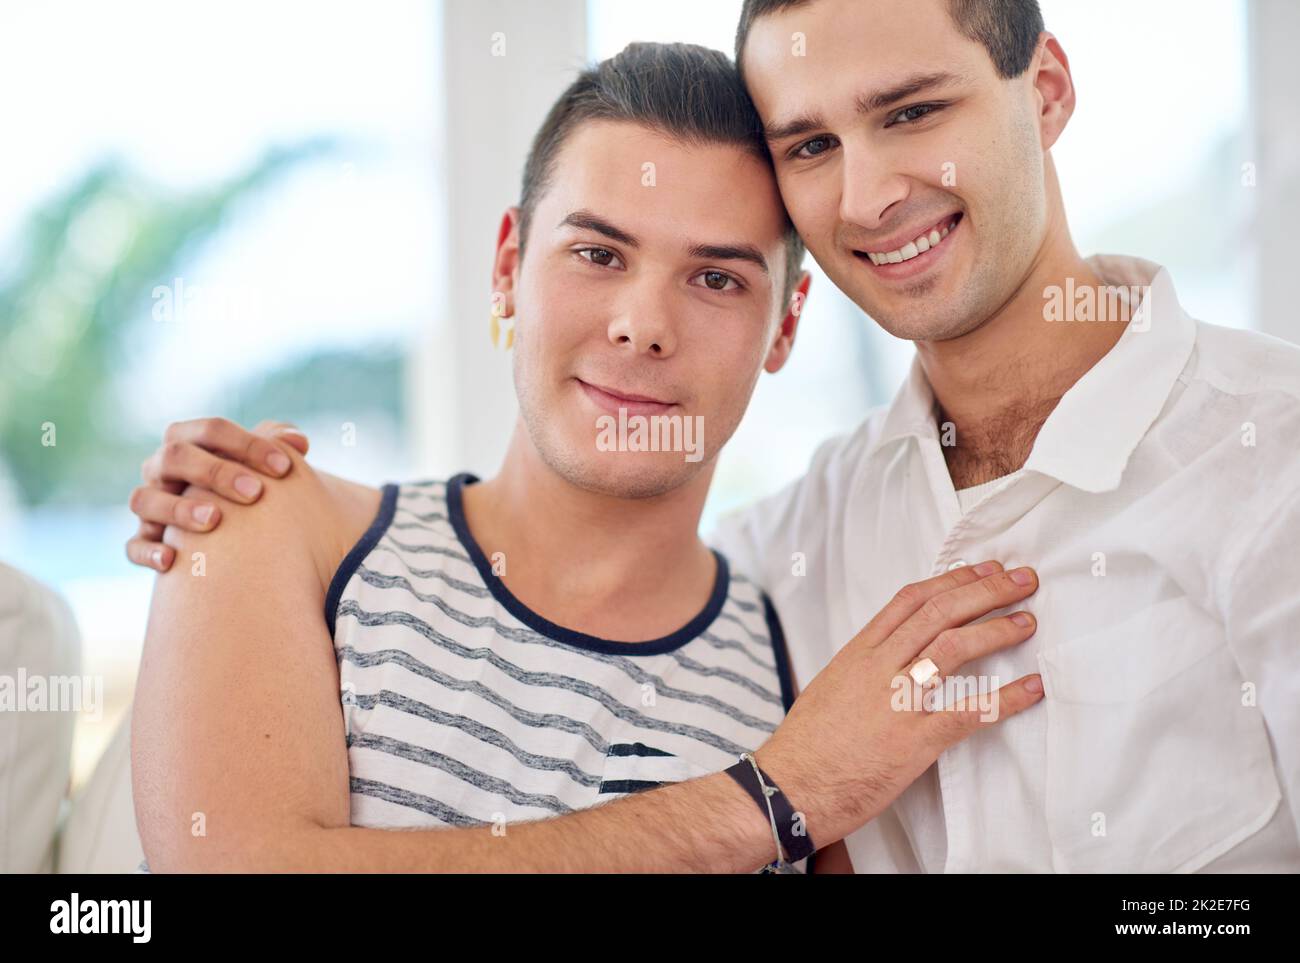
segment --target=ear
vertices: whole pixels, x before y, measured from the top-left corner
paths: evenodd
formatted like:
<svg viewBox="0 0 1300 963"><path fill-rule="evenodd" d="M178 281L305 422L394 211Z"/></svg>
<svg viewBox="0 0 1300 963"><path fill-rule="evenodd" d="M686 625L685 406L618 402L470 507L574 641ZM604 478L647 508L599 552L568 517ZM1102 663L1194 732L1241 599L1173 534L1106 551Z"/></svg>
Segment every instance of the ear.
<svg viewBox="0 0 1300 963"><path fill-rule="evenodd" d="M502 318L509 318L515 313L515 298L521 257L520 252L519 211L518 207L510 207L504 214L499 228L492 277L493 304Z"/></svg>
<svg viewBox="0 0 1300 963"><path fill-rule="evenodd" d="M1059 42L1052 34L1045 32L1041 35L1034 63L1031 67L1034 85L1039 101L1039 125L1043 149L1048 150L1054 145L1065 128L1075 108L1075 92L1067 57Z"/></svg>
<svg viewBox="0 0 1300 963"><path fill-rule="evenodd" d="M792 295L786 312L782 320L775 340L764 363L764 370L770 373L776 373L785 365L793 348L800 316L806 303L811 280L810 272L804 271Z"/></svg>

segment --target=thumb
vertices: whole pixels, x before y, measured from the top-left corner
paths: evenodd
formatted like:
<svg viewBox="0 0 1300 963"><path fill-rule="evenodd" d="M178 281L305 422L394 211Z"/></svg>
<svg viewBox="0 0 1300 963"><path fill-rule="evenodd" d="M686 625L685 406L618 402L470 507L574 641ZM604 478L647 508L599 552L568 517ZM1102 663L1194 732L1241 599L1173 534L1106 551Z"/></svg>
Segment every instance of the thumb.
<svg viewBox="0 0 1300 963"><path fill-rule="evenodd" d="M306 436L292 423L266 420L258 424L254 430L255 433L269 439L285 442L305 456L308 452L309 442Z"/></svg>

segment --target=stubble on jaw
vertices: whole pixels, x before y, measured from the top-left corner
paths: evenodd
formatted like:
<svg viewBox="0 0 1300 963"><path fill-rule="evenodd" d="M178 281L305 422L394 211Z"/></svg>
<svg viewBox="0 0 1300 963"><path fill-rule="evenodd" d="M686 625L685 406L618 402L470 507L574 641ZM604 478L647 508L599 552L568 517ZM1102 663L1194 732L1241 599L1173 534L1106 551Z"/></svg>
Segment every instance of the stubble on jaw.
<svg viewBox="0 0 1300 963"><path fill-rule="evenodd" d="M937 279L933 277L929 277L909 284L904 288L904 294L909 297L918 299L929 297L934 291L938 284Z"/></svg>
<svg viewBox="0 0 1300 963"><path fill-rule="evenodd" d="M592 494L628 500L652 499L666 495L693 479L697 470L695 463L687 463L679 470L662 466L640 465L633 471L608 472L593 464L572 448L568 439L563 437L558 427L545 423L545 417L526 403L522 391L519 396L521 417L532 446L547 469L574 487ZM608 452L605 456L636 460L638 452ZM595 453L597 429L594 423L592 427L591 450Z"/></svg>

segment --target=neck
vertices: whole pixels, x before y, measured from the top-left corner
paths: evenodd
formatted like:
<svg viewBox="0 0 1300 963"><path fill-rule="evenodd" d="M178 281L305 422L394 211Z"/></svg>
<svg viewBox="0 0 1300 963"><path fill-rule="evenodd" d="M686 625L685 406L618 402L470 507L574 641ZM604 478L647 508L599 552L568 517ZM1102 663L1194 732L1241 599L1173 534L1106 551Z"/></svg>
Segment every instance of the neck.
<svg viewBox="0 0 1300 963"><path fill-rule="evenodd" d="M665 636L682 627L704 607L713 588L717 564L698 535L698 527L714 465L671 492L647 498L623 498L582 489L553 471L542 459L521 422L517 422L504 462L495 478L464 488L465 521L485 554L504 553L506 586L520 601L554 623L591 635L622 641L644 641Z"/></svg>
<svg viewBox="0 0 1300 963"><path fill-rule="evenodd" d="M1055 286L1063 291L1100 290L1103 282L1076 250L1068 230L1055 178L1049 163L1049 222L1044 244L1012 296L973 331L951 340L917 342L918 356L938 403L940 423L949 422L955 427L955 444L944 448L955 486L961 488L987 481L1023 467L1039 429L1064 393L1114 346L1128 322L1127 312L1121 318L1102 321L1047 321L1044 317L1045 292Z"/></svg>

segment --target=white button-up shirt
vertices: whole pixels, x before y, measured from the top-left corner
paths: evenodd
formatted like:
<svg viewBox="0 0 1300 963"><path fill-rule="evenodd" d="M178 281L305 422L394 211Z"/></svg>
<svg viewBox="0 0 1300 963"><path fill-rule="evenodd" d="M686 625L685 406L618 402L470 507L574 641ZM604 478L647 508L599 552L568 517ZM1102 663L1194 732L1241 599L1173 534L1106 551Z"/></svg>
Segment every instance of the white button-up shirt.
<svg viewBox="0 0 1300 963"><path fill-rule="evenodd" d="M1024 468L994 483L964 512L947 470L933 413L934 397L918 362L890 407L872 412L856 432L822 445L804 479L722 523L714 542L770 594L784 625L796 677L804 685L904 584L987 558L1036 567L1041 588L1023 607L1035 612L1039 630L1026 644L969 663L959 674L997 677L1000 685L1036 670L1044 679L1045 701L952 747L881 816L846 839L857 871L1052 872L1300 871L1300 349L1258 333L1225 329L1192 320L1180 307L1167 271L1139 259L1098 256L1089 262L1108 284L1145 286L1142 307L1114 347L1066 393L1043 426Z"/></svg>

